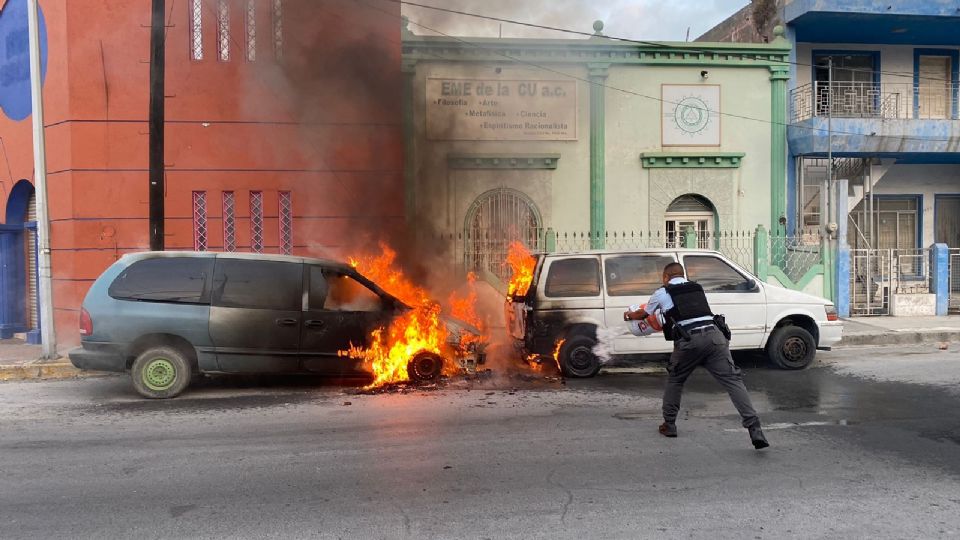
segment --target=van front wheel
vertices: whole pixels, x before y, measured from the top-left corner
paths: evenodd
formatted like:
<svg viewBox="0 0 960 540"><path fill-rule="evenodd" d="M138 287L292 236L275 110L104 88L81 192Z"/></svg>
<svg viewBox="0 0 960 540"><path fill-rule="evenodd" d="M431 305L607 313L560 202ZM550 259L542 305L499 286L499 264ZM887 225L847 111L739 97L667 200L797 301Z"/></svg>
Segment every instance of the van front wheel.
<svg viewBox="0 0 960 540"><path fill-rule="evenodd" d="M586 378L595 376L600 369L600 363L593 350L597 343L595 339L589 336L581 335L575 335L565 340L559 348L558 361L564 375L573 378Z"/></svg>
<svg viewBox="0 0 960 540"><path fill-rule="evenodd" d="M783 369L790 370L804 369L812 363L816 353L816 344L811 334L806 330L797 326L785 326L776 330L771 337L767 347L768 356L773 363Z"/></svg>
<svg viewBox="0 0 960 540"><path fill-rule="evenodd" d="M191 367L189 362L182 353L171 347L154 347L145 351L136 358L131 369L131 375L135 389L144 397L154 399L173 398L180 394L189 384L191 377Z"/></svg>

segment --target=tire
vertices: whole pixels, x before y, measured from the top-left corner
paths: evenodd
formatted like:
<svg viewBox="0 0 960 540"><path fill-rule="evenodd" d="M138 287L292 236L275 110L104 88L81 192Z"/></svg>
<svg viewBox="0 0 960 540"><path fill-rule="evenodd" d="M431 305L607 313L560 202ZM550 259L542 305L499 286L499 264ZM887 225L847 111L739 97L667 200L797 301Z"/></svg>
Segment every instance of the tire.
<svg viewBox="0 0 960 540"><path fill-rule="evenodd" d="M593 337L585 335L575 335L566 339L560 347L558 360L562 371L565 376L573 378L587 378L595 376L600 371L600 363L593 350L597 343Z"/></svg>
<svg viewBox="0 0 960 540"><path fill-rule="evenodd" d="M433 353L427 352L423 352L416 355L413 359L409 361L407 368L410 379L416 382L431 382L439 379L442 373L443 365L443 359L439 356Z"/></svg>
<svg viewBox="0 0 960 540"><path fill-rule="evenodd" d="M164 399L176 397L186 389L190 382L192 373L192 368L191 364L184 354L173 347L163 346L148 349L137 357L131 369L131 375L135 389L144 397L152 399Z"/></svg>
<svg viewBox="0 0 960 540"><path fill-rule="evenodd" d="M771 337L767 347L767 354L771 361L780 368L787 370L799 370L808 367L812 362L816 354L816 344L811 334L806 330L797 326L785 326L776 330Z"/></svg>

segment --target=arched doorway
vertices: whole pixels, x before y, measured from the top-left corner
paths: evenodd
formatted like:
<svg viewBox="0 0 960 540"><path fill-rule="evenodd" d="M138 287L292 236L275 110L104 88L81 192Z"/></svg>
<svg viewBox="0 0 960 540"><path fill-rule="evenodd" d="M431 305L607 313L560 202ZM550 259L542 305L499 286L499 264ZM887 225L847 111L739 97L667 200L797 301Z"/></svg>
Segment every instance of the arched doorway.
<svg viewBox="0 0 960 540"><path fill-rule="evenodd" d="M471 206L467 214L465 222L464 262L466 270L478 272L482 277L484 273L491 273L505 283L510 277L510 268L505 264L509 245L512 241L521 241L528 249L537 250L542 229L542 222L539 210L530 198L519 191L507 188L496 188L480 195Z"/></svg>
<svg viewBox="0 0 960 540"><path fill-rule="evenodd" d="M711 246L710 240L715 230L717 217L714 207L710 201L700 195L686 194L674 199L668 207L665 216L665 229L667 241L667 247L684 247L684 233L688 228L693 230L696 235L698 247L708 250Z"/></svg>
<svg viewBox="0 0 960 540"><path fill-rule="evenodd" d="M26 180L21 180L14 185L6 204L6 223L0 226L0 338L9 338L18 333L26 333L28 343L40 343L37 256L36 201L33 184Z"/></svg>

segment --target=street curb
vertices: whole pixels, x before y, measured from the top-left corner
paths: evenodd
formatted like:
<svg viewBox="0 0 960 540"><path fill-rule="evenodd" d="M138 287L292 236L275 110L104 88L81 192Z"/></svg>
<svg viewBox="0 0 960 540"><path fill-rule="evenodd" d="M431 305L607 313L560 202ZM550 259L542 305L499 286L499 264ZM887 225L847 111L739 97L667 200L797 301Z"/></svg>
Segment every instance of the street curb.
<svg viewBox="0 0 960 540"><path fill-rule="evenodd" d="M892 331L880 333L863 333L844 335L837 347L843 347L873 345L904 345L949 342L960 342L960 331L954 330L931 330L929 331Z"/></svg>
<svg viewBox="0 0 960 540"><path fill-rule="evenodd" d="M102 376L104 373L77 370L70 362L37 362L37 363L18 365L0 365L0 382L5 382L29 380L54 380Z"/></svg>

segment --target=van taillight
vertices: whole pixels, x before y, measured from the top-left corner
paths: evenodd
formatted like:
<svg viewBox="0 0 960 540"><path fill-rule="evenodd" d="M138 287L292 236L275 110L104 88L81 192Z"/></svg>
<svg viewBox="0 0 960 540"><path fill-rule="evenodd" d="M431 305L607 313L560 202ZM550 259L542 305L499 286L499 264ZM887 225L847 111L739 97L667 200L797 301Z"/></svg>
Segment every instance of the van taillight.
<svg viewBox="0 0 960 540"><path fill-rule="evenodd" d="M93 325L92 320L89 314L85 308L81 308L79 325L80 329L80 334L83 336L87 336L92 335L93 331Z"/></svg>
<svg viewBox="0 0 960 540"><path fill-rule="evenodd" d="M839 319L835 306L831 305L827 305L825 306L827 321L838 321Z"/></svg>

